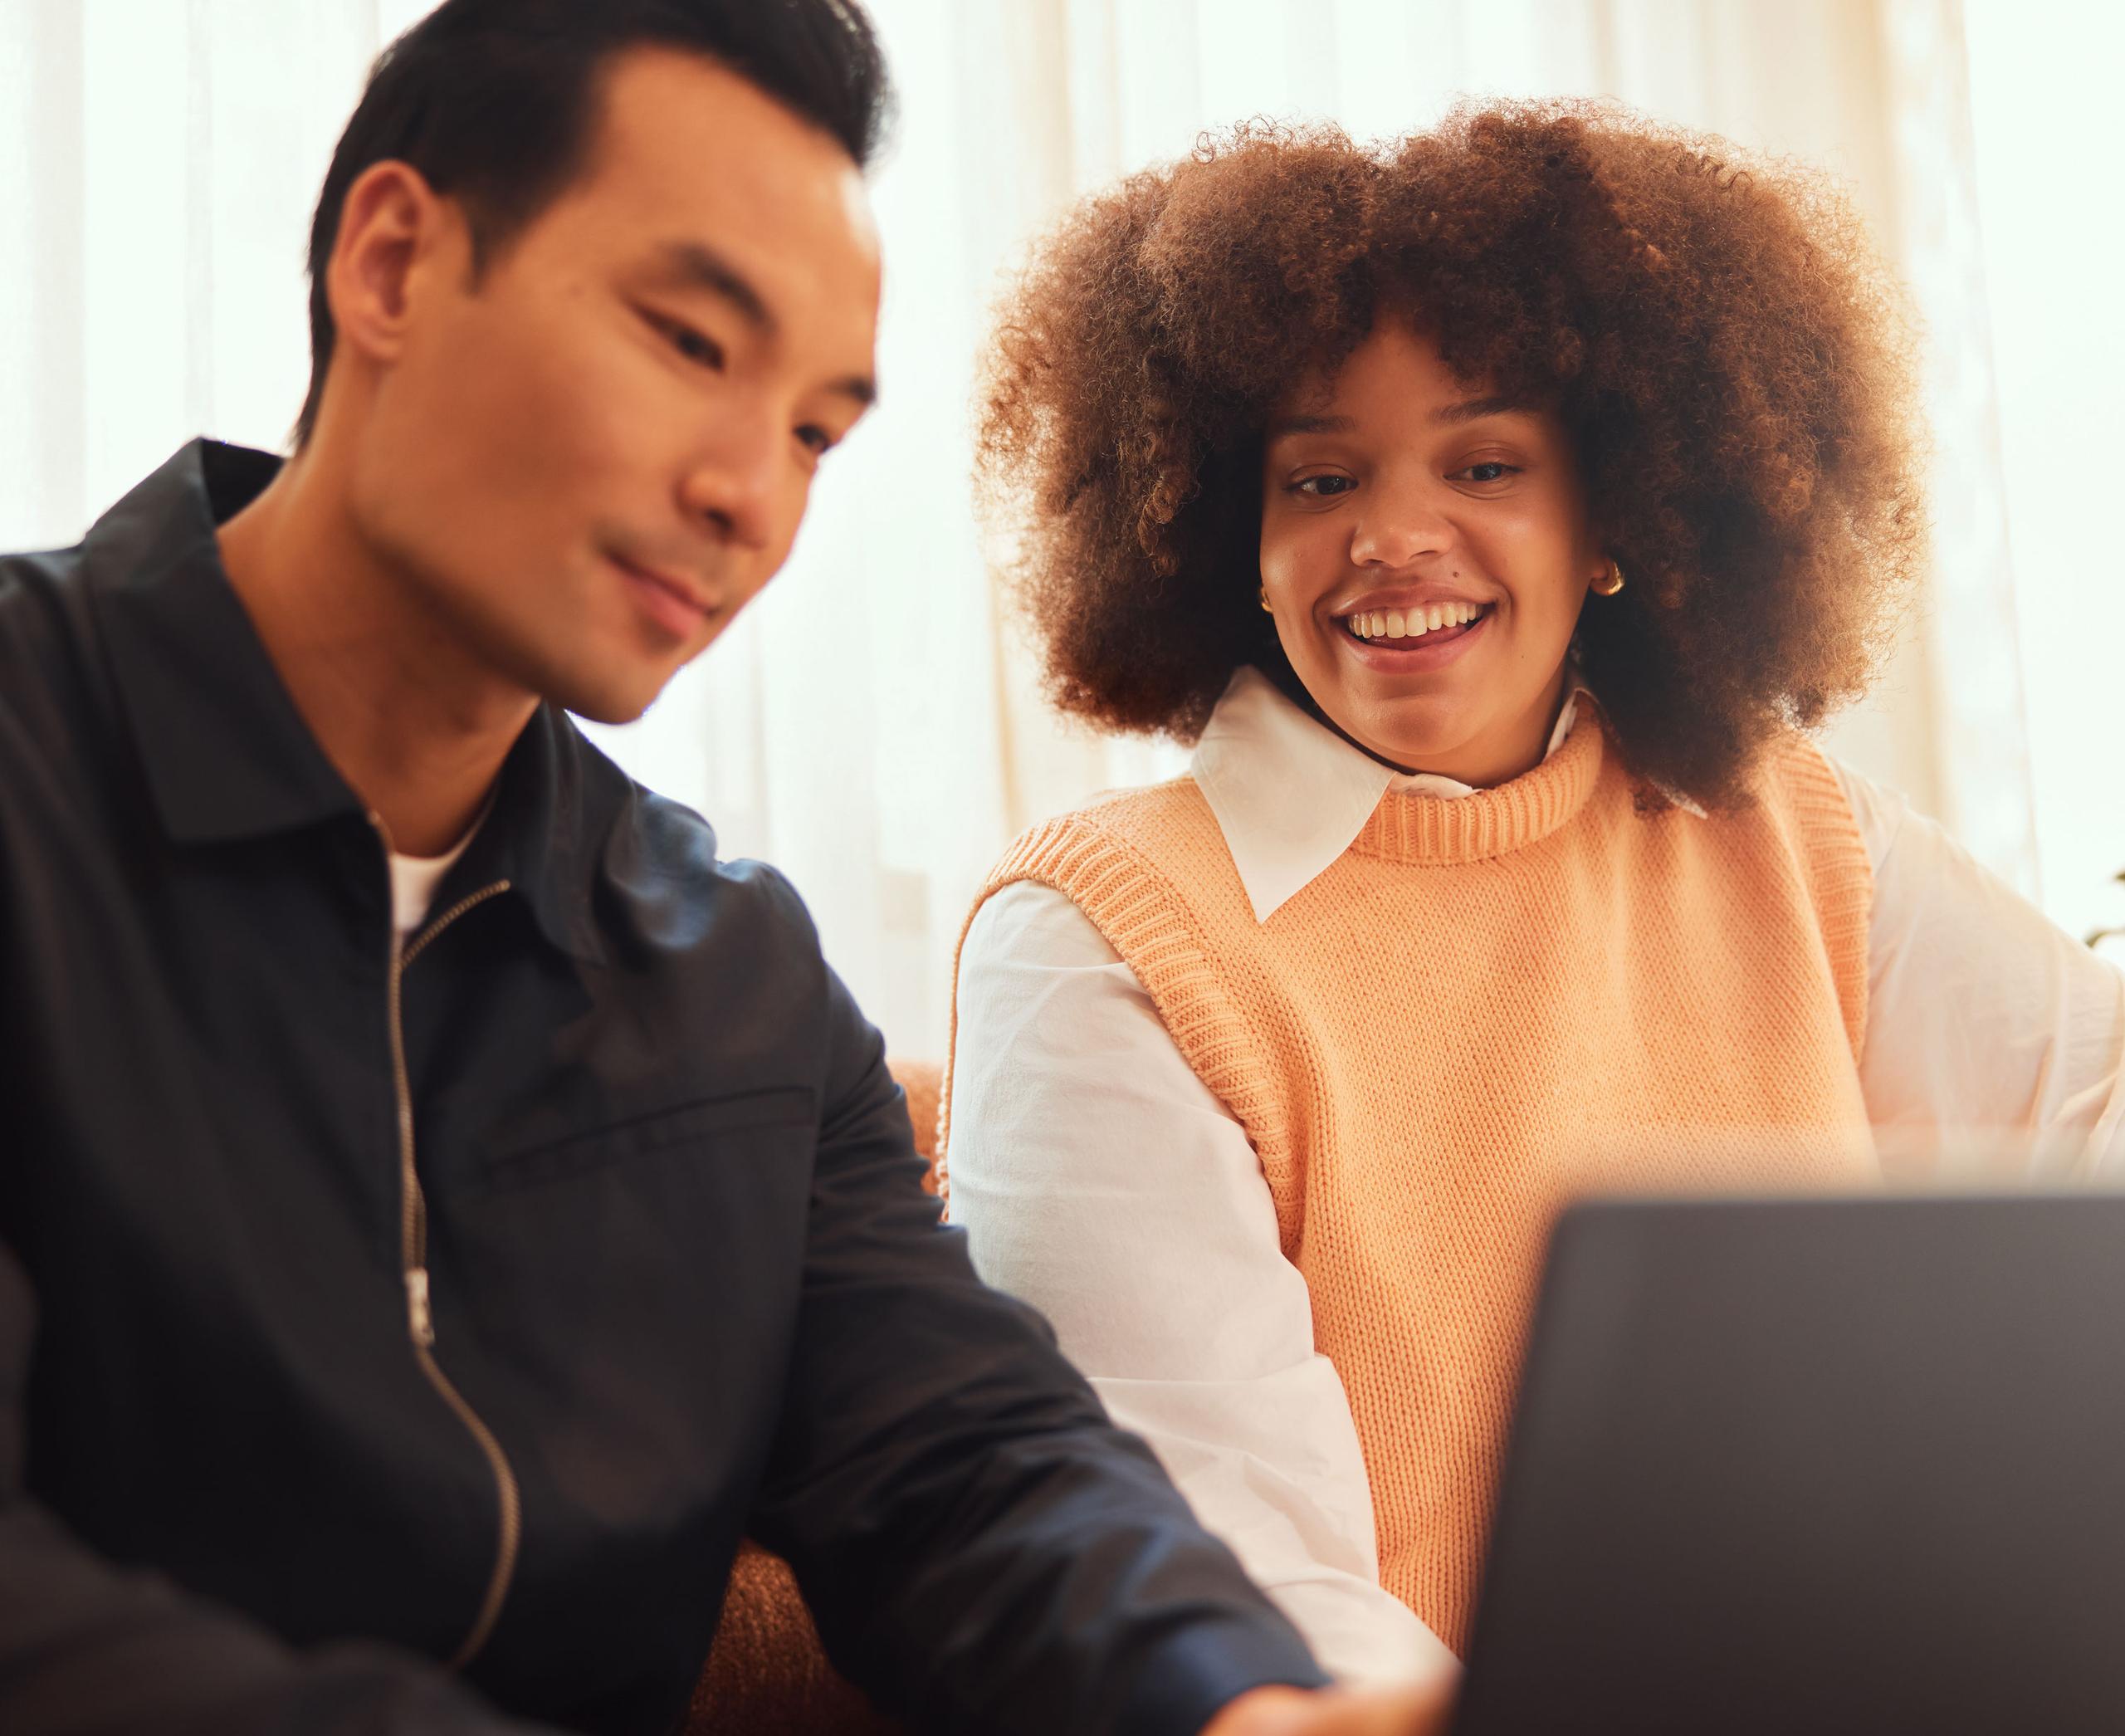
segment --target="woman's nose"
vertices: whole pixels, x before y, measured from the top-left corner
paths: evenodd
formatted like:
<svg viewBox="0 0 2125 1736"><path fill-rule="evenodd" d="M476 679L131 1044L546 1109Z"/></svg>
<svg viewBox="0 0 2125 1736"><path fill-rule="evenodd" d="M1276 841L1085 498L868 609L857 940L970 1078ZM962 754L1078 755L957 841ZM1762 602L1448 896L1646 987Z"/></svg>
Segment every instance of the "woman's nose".
<svg viewBox="0 0 2125 1736"><path fill-rule="evenodd" d="M1400 568L1444 549L1453 540L1453 529L1427 489L1419 485L1375 487L1364 503L1352 532L1351 557L1353 565Z"/></svg>

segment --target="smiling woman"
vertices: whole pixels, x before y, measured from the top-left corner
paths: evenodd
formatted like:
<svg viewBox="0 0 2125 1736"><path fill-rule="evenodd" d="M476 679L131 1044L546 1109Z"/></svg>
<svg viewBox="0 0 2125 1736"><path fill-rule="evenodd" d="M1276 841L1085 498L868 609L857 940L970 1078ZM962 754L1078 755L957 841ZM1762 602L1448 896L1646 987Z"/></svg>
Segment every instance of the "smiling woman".
<svg viewBox="0 0 2125 1736"><path fill-rule="evenodd" d="M1101 723L1194 741L1190 774L1036 827L994 869L963 934L946 1108L949 1201L984 1275L1028 1299L1341 1675L1391 1676L1439 1663L1465 1641L1536 1268L1554 1212L1583 1191L1849 1187L1881 1180L1889 1162L1877 1132L2011 1131L2054 1173L2125 1157L2125 982L1803 731L1864 687L1893 604L1914 573L1923 525L1898 305L1848 208L1816 177L1599 105L1474 110L1378 152L1329 133L1251 130L1081 206L1038 256L1004 313L984 410L986 478L1061 702Z"/></svg>
<svg viewBox="0 0 2125 1736"><path fill-rule="evenodd" d="M1579 625L1580 654L1626 759L1641 780L1711 804L1738 797L1751 753L1789 725L1810 726L1863 689L1891 610L1923 554L1904 335L1896 295L1854 216L1825 178L1596 105L1470 110L1382 154L1330 132L1243 131L1174 172L1144 174L1081 208L1053 241L1000 334L981 433L991 496L1017 531L1015 578L1043 631L1060 702L1111 726L1194 737L1234 669L1252 663L1313 696L1307 631L1282 601L1317 525L1341 526L1358 495L1446 486L1521 541L1539 535L1556 606L1542 620L1538 685L1513 703L1537 709L1588 584L1616 561L1629 589ZM1528 657L1536 593L1469 574L1468 602L1488 584L1516 617L1497 649ZM1401 455L1368 477L1319 460L1336 440ZM1250 609L1258 563L1276 609L1279 656ZM1360 555L1368 574L1406 566L1415 545ZM1417 545L1444 521L1412 501ZM1407 439L1413 418L1439 423L1421 451Z"/></svg>

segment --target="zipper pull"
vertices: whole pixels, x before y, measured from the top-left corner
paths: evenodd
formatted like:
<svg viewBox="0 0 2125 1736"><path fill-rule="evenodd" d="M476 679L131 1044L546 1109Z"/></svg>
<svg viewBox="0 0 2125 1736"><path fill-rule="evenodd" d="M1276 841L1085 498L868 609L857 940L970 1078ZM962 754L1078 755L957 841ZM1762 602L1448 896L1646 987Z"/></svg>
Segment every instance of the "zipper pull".
<svg viewBox="0 0 2125 1736"><path fill-rule="evenodd" d="M435 1338L430 1300L429 1274L425 1267L416 1266L405 1270L404 1276L408 1298L409 1328L415 1342L423 1348L432 1347Z"/></svg>

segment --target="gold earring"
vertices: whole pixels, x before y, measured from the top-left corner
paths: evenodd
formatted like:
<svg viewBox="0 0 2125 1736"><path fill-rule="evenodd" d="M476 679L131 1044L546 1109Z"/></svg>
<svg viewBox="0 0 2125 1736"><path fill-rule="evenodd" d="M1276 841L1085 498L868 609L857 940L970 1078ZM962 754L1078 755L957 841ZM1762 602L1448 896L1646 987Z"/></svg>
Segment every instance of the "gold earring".
<svg viewBox="0 0 2125 1736"><path fill-rule="evenodd" d="M1619 564L1613 556L1608 560L1606 573L1591 582L1591 589L1595 594L1603 597L1613 597L1623 590L1625 584L1624 575Z"/></svg>
<svg viewBox="0 0 2125 1736"><path fill-rule="evenodd" d="M1258 594L1261 609L1265 612L1273 613L1273 608L1267 596L1265 586L1259 588Z"/></svg>

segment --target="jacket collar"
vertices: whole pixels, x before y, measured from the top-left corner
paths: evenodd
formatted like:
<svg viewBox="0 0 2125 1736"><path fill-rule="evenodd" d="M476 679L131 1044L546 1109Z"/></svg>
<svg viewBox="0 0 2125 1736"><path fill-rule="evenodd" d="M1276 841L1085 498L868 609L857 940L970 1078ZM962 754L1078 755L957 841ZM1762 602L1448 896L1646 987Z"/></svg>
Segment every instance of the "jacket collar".
<svg viewBox="0 0 2125 1736"><path fill-rule="evenodd" d="M364 809L305 727L222 568L215 528L261 492L279 467L270 455L202 440L189 443L114 506L91 529L84 544L84 572L130 731L164 830L179 844L230 841L276 834Z"/></svg>
<svg viewBox="0 0 2125 1736"><path fill-rule="evenodd" d="M263 491L281 462L265 452L198 439L182 448L97 521L83 544L84 571L127 721L158 814L169 837L182 844L232 842L280 834L337 818L365 819L365 804L336 770L304 722L222 565L216 529ZM550 942L579 959L602 957L589 896L598 847L623 796L626 780L552 707L542 707L510 751L481 834L449 877L508 878Z"/></svg>
<svg viewBox="0 0 2125 1736"><path fill-rule="evenodd" d="M606 955L593 908L593 892L605 840L632 787L625 775L584 739L564 712L543 704L517 739L504 763L491 809L468 848L438 889L442 900L505 878L529 908L549 944L581 962L602 963Z"/></svg>

